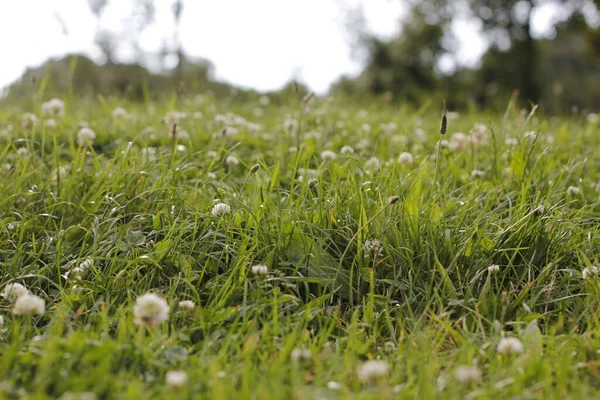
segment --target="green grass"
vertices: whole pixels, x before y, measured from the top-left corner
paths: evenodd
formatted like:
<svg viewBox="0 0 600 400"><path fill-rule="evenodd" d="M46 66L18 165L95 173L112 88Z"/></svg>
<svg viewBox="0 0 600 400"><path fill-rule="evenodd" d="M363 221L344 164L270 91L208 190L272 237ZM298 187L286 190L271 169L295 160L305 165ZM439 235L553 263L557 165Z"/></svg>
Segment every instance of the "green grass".
<svg viewBox="0 0 600 400"><path fill-rule="evenodd" d="M581 275L599 261L600 174L598 125L580 116L561 119L520 112L511 105L504 115L465 113L449 121L448 133L441 138L439 109L412 110L372 104L368 110L326 99L292 100L289 105L219 102L207 95L155 104L121 104L118 99L70 99L55 128L45 127L38 100L21 109L15 104L3 106L0 115L0 285L18 282L47 302L44 316L12 315L13 302L0 298L0 314L5 318L0 337L0 397L5 398L153 398L270 399L491 398L538 399L594 398L600 388L598 321L599 277ZM160 295L170 306L169 320L152 328L134 323L135 299L148 291ZM370 382L361 382L356 372L367 359L387 362L388 372ZM520 354L503 354L496 349L502 337L517 337L525 347ZM76 134L85 120L97 135L91 146L78 146ZM175 142L172 127L161 120L175 110L187 113ZM166 384L165 373L185 370L189 380L179 389ZM455 371L461 366L475 366L482 379L463 383ZM228 203L231 213L215 217L210 211L216 203ZM22 113L38 114L34 128L22 128ZM252 265L267 265L267 276L253 275ZM397 162L403 151L413 154L412 165ZM116 106L124 107L131 117L112 117ZM187 312L177 305L191 299L197 307ZM337 153L335 161L321 160L325 149ZM294 349L308 349L311 353L294 361ZM339 154L342 146L352 146L354 154ZM438 152L439 139L451 142ZM240 164L227 163L228 156L235 156Z"/></svg>

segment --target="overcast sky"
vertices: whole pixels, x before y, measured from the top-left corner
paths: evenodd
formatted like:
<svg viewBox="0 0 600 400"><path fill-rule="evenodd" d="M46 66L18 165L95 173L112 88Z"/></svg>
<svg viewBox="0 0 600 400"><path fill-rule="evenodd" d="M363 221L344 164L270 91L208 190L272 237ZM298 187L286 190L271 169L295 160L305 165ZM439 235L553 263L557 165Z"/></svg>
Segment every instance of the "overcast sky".
<svg viewBox="0 0 600 400"><path fill-rule="evenodd" d="M341 75L361 71L358 61L352 58L348 33L344 25L345 17L341 5L354 6L363 5L369 31L384 36L389 36L396 32L405 9L401 0L185 0L180 37L187 54L210 59L216 67L217 78L237 84L262 90L277 89L294 76L306 83L314 90L322 92ZM39 65L50 57L78 51L99 58L100 53L93 43L96 32L96 20L89 8L87 0L0 0L0 27L2 58L0 65L0 88L17 79L27 66ZM157 5L156 21L140 36L140 44L145 51L157 52L165 40L172 40L174 26L171 9L172 0L154 0ZM474 23L463 21L453 27L463 44L459 53L460 58L464 64L474 64L486 47ZM109 0L100 23L102 27L109 28L119 35L126 36L131 29L131 24L124 19L131 14L133 0ZM541 13L534 28L542 32L552 14L552 9ZM133 53L123 45L119 53L122 59L132 58Z"/></svg>

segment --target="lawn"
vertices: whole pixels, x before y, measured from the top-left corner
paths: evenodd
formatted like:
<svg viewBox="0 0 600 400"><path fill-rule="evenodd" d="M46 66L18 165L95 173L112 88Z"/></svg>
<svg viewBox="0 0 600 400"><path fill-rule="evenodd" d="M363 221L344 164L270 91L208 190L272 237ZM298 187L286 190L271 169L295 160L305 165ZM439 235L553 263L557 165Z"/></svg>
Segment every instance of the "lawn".
<svg viewBox="0 0 600 400"><path fill-rule="evenodd" d="M20 104L3 102L0 112L0 398L42 399L188 399L382 399L539 399L596 398L600 389L598 300L600 296L598 261L600 242L600 121L594 114L552 117L508 103L505 113L448 112L446 133L440 132L443 109L429 105L420 109L372 103L363 107L329 98L296 96L280 103L263 96L247 101L218 100L208 93L133 104L118 98L65 96L57 101L41 95Z"/></svg>

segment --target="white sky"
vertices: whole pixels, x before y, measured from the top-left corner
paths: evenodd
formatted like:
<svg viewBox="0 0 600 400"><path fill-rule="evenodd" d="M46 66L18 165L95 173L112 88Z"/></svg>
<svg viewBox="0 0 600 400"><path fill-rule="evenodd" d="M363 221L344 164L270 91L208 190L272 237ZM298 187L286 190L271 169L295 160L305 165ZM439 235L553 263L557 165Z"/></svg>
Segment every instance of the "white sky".
<svg viewBox="0 0 600 400"><path fill-rule="evenodd" d="M215 64L217 77L236 84L263 90L277 89L293 77L297 77L318 92L322 92L342 74L360 72L360 65L351 56L351 50L341 5L363 6L369 30L383 36L390 36L397 30L404 8L402 0L185 0L180 37L187 54L210 59ZM3 56L0 65L0 89L17 79L26 67L42 64L48 57L61 56L70 52L83 52L97 58L100 54L93 42L96 31L96 20L89 8L87 0L0 0L0 52ZM154 0L157 5L156 21L140 37L140 44L145 51L157 52L165 40L171 41L174 27L171 9L172 0ZM132 0L109 0L100 24L125 38L131 30L131 24L124 20L131 14ZM459 52L461 62L473 65L486 47L473 24L464 21L455 26L455 32L461 38L463 45ZM118 54L124 59L133 57L129 49L121 47ZM67 36L54 15L59 15L68 30Z"/></svg>

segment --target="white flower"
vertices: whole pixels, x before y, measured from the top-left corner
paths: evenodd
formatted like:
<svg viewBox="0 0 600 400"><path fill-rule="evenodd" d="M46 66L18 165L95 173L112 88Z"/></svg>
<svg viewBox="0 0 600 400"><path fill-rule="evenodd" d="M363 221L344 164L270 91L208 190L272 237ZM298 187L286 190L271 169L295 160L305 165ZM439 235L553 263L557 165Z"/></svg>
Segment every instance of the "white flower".
<svg viewBox="0 0 600 400"><path fill-rule="evenodd" d="M399 163L402 165L409 165L413 163L414 161L414 159L411 153L407 152L402 152L399 157L398 159L398 163Z"/></svg>
<svg viewBox="0 0 600 400"><path fill-rule="evenodd" d="M164 299L153 293L147 293L137 298L134 308L134 312L135 324L142 325L144 324L153 327L167 320L169 313L169 307L167 303Z"/></svg>
<svg viewBox="0 0 600 400"><path fill-rule="evenodd" d="M341 383L333 381L329 381L331 382L328 382L327 387L329 390L335 390L333 391L340 390L344 387L343 386Z"/></svg>
<svg viewBox="0 0 600 400"><path fill-rule="evenodd" d="M46 128L51 129L56 128L57 126L57 121L51 118L46 120L45 120L44 124Z"/></svg>
<svg viewBox="0 0 600 400"><path fill-rule="evenodd" d="M116 107L112 112L112 117L115 119L123 118L125 119L129 117L129 115L127 111L124 108L120 107Z"/></svg>
<svg viewBox="0 0 600 400"><path fill-rule="evenodd" d="M365 169L375 171L379 170L381 166L381 162L378 158L373 156L373 157L366 161L364 165Z"/></svg>
<svg viewBox="0 0 600 400"><path fill-rule="evenodd" d="M90 128L86 127L82 127L79 131L77 135L77 142L80 147L88 146L92 144L96 136L95 132Z"/></svg>
<svg viewBox="0 0 600 400"><path fill-rule="evenodd" d="M493 274L498 273L500 269L499 265L491 265L487 267L488 273Z"/></svg>
<svg viewBox="0 0 600 400"><path fill-rule="evenodd" d="M259 264L251 267L251 271L253 275L260 276L265 276L268 272L268 267L264 265L260 264Z"/></svg>
<svg viewBox="0 0 600 400"><path fill-rule="evenodd" d="M368 124L366 123L362 125L361 128L365 133L370 133L371 131L371 126Z"/></svg>
<svg viewBox="0 0 600 400"><path fill-rule="evenodd" d="M485 171L481 170L474 169L473 171L472 169L471 176L473 178L479 178L485 176Z"/></svg>
<svg viewBox="0 0 600 400"><path fill-rule="evenodd" d="M376 381L386 375L388 370L388 365L386 362L379 360L369 360L360 365L357 370L357 376L359 380L364 383L371 383Z"/></svg>
<svg viewBox="0 0 600 400"><path fill-rule="evenodd" d="M523 352L524 346L522 342L516 338L510 337L508 338L502 338L499 342L497 346L497 352L501 354L515 354Z"/></svg>
<svg viewBox="0 0 600 400"><path fill-rule="evenodd" d="M207 178L213 180L217 178L217 176L214 172L210 172L207 174Z"/></svg>
<svg viewBox="0 0 600 400"><path fill-rule="evenodd" d="M597 276L599 276L598 275L600 271L598 267L596 266L590 266L583 269L582 274L583 279L591 279Z"/></svg>
<svg viewBox="0 0 600 400"><path fill-rule="evenodd" d="M270 102L270 98L268 96L264 95L262 95L259 99L259 104L263 106L265 106L269 104Z"/></svg>
<svg viewBox="0 0 600 400"><path fill-rule="evenodd" d="M589 113L586 117L587 121L589 124L593 124L597 122L599 120L598 115L599 114L593 113Z"/></svg>
<svg viewBox="0 0 600 400"><path fill-rule="evenodd" d="M208 152L207 150L206 156L209 158L216 158L218 155L216 151L210 150Z"/></svg>
<svg viewBox="0 0 600 400"><path fill-rule="evenodd" d="M188 378L187 374L183 371L168 371L165 376L165 380L168 386L175 388L178 388L182 386L187 382Z"/></svg>
<svg viewBox="0 0 600 400"><path fill-rule="evenodd" d="M193 301L189 300L184 300L179 302L179 308L183 310L189 311L194 309L195 308L195 304Z"/></svg>
<svg viewBox="0 0 600 400"><path fill-rule="evenodd" d="M482 376L481 372L478 368L474 367L466 366L460 366L455 369L454 374L456 380L460 383L465 384L474 382L478 382L481 380Z"/></svg>
<svg viewBox="0 0 600 400"><path fill-rule="evenodd" d="M581 192L581 190L577 187L573 186L569 186L567 190L567 195L570 196L579 196Z"/></svg>
<svg viewBox="0 0 600 400"><path fill-rule="evenodd" d="M41 109L42 115L47 116L64 116L64 102L60 99L54 98L46 102L42 103Z"/></svg>
<svg viewBox="0 0 600 400"><path fill-rule="evenodd" d="M24 129L28 129L33 128L37 121L37 117L34 114L30 113L26 113L22 115L22 126Z"/></svg>
<svg viewBox="0 0 600 400"><path fill-rule="evenodd" d="M366 240L363 244L361 249L367 253L369 254L367 255L381 256L383 251L383 246L379 240L375 239L371 240Z"/></svg>
<svg viewBox="0 0 600 400"><path fill-rule="evenodd" d="M332 161L336 159L337 157L336 153L330 150L326 150L322 152L320 156L323 161Z"/></svg>
<svg viewBox="0 0 600 400"><path fill-rule="evenodd" d="M27 294L28 290L21 284L17 283L10 283L5 286L4 291L2 295L7 301L13 302L19 298Z"/></svg>
<svg viewBox="0 0 600 400"><path fill-rule="evenodd" d="M515 138L514 138L509 137L505 138L505 144L508 146L514 146L518 144L518 140Z"/></svg>
<svg viewBox="0 0 600 400"><path fill-rule="evenodd" d="M231 212L231 207L228 205L224 203L219 203L215 205L214 205L211 211L212 215L216 217L219 217L223 215L228 214Z"/></svg>
<svg viewBox="0 0 600 400"><path fill-rule="evenodd" d="M232 167L235 166L239 164L239 160L234 156L233 155L229 155L226 159L226 164Z"/></svg>
<svg viewBox="0 0 600 400"><path fill-rule="evenodd" d="M456 151L464 149L468 144L470 142L470 138L468 136L461 132L456 132L451 135L448 146L452 151Z"/></svg>
<svg viewBox="0 0 600 400"><path fill-rule="evenodd" d="M45 301L41 298L35 295L27 293L19 297L18 297L13 307L12 312L15 315L43 315L45 311Z"/></svg>
<svg viewBox="0 0 600 400"><path fill-rule="evenodd" d="M295 348L291 353L291 358L293 362L297 363L310 361L311 357L312 359L312 354L310 350L305 348Z"/></svg>
<svg viewBox="0 0 600 400"><path fill-rule="evenodd" d="M340 153L345 155L346 154L354 154L354 149L350 146L343 146L340 151Z"/></svg>
<svg viewBox="0 0 600 400"><path fill-rule="evenodd" d="M389 135L396 133L398 128L397 124L393 122L389 122L391 123L384 124L380 124L380 127L384 134Z"/></svg>

